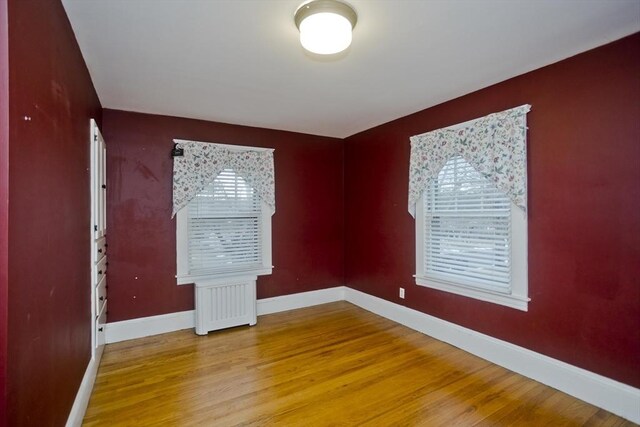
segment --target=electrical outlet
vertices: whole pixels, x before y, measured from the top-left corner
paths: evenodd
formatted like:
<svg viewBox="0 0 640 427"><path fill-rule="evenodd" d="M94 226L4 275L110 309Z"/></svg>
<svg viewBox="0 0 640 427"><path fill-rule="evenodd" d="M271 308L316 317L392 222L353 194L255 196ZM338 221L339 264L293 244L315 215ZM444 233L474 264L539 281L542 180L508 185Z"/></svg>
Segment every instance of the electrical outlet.
<svg viewBox="0 0 640 427"><path fill-rule="evenodd" d="M399 289L399 297L402 299L406 298L405 297L405 289L401 287Z"/></svg>

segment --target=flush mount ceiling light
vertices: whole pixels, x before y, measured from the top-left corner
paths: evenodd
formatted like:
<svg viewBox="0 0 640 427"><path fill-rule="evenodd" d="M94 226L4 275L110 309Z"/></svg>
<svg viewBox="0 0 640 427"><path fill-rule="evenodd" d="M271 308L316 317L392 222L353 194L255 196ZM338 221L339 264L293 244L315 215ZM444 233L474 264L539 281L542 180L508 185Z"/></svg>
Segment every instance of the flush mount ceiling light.
<svg viewBox="0 0 640 427"><path fill-rule="evenodd" d="M300 42L305 49L311 52L319 54L333 54L343 51L352 43L352 31L357 21L357 15L354 9L345 3L335 0L314 0L303 4L297 9L294 19L300 33Z"/></svg>

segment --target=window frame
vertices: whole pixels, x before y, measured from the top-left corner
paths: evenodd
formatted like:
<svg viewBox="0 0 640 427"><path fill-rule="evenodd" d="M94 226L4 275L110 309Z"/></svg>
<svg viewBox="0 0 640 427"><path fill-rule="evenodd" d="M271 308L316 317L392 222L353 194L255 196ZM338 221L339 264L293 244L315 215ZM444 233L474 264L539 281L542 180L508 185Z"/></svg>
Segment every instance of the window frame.
<svg viewBox="0 0 640 427"><path fill-rule="evenodd" d="M271 209L264 201L260 201L261 207L260 217L261 233L262 240L261 245L261 254L262 264L259 268L253 269L242 269L225 271L207 274L189 274L189 237L188 224L189 218L188 213L189 205L185 206L176 213L176 280L178 285L183 285L215 279L230 277L267 275L272 274L272 213ZM252 150L257 151L269 150L264 148L226 145L222 144L215 144L224 148L242 151Z"/></svg>
<svg viewBox="0 0 640 427"><path fill-rule="evenodd" d="M415 222L416 230L416 274L414 275L417 285L452 293L521 310L527 312L529 299L528 294L527 229L527 214L510 201L511 237L511 245L510 252L511 270L510 287L505 291L482 286L475 286L461 279L460 281L430 277L426 270L425 260L426 226L425 222L427 217L425 211L423 194L417 202ZM426 188L425 193L430 190Z"/></svg>

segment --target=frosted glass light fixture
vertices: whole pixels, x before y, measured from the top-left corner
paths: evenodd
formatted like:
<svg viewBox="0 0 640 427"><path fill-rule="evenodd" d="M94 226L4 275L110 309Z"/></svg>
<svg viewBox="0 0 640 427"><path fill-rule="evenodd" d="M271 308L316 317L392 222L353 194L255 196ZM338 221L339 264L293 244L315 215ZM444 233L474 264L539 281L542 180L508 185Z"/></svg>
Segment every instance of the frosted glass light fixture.
<svg viewBox="0 0 640 427"><path fill-rule="evenodd" d="M352 31L357 21L357 15L354 9L345 3L335 0L313 0L301 5L295 13L295 22L300 32L300 42L305 49L311 52L324 55L337 53L343 51L352 43Z"/></svg>

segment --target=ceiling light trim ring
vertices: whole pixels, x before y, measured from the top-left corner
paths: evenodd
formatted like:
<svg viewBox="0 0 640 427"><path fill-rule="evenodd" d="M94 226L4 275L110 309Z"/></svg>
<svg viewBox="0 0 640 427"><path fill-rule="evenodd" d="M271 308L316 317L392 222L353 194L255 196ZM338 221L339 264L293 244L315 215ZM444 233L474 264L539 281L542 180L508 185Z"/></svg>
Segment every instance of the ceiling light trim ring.
<svg viewBox="0 0 640 427"><path fill-rule="evenodd" d="M351 24L352 30L355 26L357 21L357 15L354 9L347 4L336 0L314 0L304 4L297 9L294 17L297 28L300 29L300 25L305 18L318 13L334 13L342 16L348 20Z"/></svg>

